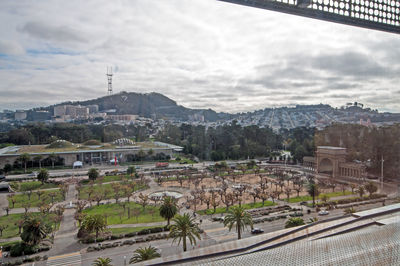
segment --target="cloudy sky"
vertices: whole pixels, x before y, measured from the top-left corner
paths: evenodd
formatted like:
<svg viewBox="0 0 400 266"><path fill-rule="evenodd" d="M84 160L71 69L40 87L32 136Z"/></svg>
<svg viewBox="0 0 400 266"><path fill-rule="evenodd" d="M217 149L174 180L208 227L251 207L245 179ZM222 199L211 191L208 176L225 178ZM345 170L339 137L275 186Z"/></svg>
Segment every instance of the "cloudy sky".
<svg viewBox="0 0 400 266"><path fill-rule="evenodd" d="M247 111L276 106L325 103L338 107L350 101L357 101L382 111L400 112L400 35L374 31L293 16L211 0L130 0L122 1L84 0L42 0L0 0L0 109L29 108L57 103L68 100L78 100L96 98L107 94L106 66L112 66L114 70L113 91L156 92L164 94L184 106L194 108L211 108L217 111L234 112Z"/></svg>

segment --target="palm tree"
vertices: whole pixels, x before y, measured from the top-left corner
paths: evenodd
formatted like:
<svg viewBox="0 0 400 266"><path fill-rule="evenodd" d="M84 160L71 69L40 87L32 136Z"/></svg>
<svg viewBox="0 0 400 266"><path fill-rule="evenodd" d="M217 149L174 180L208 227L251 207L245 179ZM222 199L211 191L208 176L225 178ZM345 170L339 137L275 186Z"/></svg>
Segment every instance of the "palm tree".
<svg viewBox="0 0 400 266"><path fill-rule="evenodd" d="M308 192L309 194L313 199L313 208L315 205L315 198L318 197L319 194L319 190L317 184L313 183L310 183L308 188Z"/></svg>
<svg viewBox="0 0 400 266"><path fill-rule="evenodd" d="M56 153L51 153L48 157L48 159L51 161L52 165L53 170L54 168L54 164L57 157L55 154Z"/></svg>
<svg viewBox="0 0 400 266"><path fill-rule="evenodd" d="M107 224L103 216L99 214L94 214L96 215L89 215L85 217L81 225L85 230L89 232L89 233L94 232L96 233L96 238L98 238L98 236L99 232L103 231L107 228Z"/></svg>
<svg viewBox="0 0 400 266"><path fill-rule="evenodd" d="M132 264L144 261L149 260L160 257L161 256L160 254L155 247L152 247L151 245L148 247L143 247L145 248L140 247L135 250L133 254L133 256L130 260L129 263Z"/></svg>
<svg viewBox="0 0 400 266"><path fill-rule="evenodd" d="M28 153L25 153L21 154L18 158L19 161L24 164L24 173L26 173L27 165L27 163L30 159L30 155Z"/></svg>
<svg viewBox="0 0 400 266"><path fill-rule="evenodd" d="M173 217L173 222L175 222L175 224L171 225L170 230L169 237L173 237L174 238L173 242L175 242L178 238L178 246L182 240L183 245L183 249L184 253L187 249L186 240L187 237L189 240L191 245L196 244L196 236L200 241L201 237L200 234L200 230L197 223L195 223L195 219L194 218L189 216L186 212L183 216L178 214L174 219Z"/></svg>
<svg viewBox="0 0 400 266"><path fill-rule="evenodd" d="M21 235L21 239L26 243L33 246L39 244L41 240L45 238L47 234L46 233L46 227L45 223L41 220L35 217L28 217L24 222L22 226L23 230L22 234Z"/></svg>
<svg viewBox="0 0 400 266"><path fill-rule="evenodd" d="M241 239L241 233L243 229L244 231L245 226L249 225L252 227L253 223L252 218L250 214L243 209L245 208L238 206L233 206L225 217L224 222L224 226L228 227L230 231L234 225L236 226L236 230L238 234L238 239Z"/></svg>
<svg viewBox="0 0 400 266"><path fill-rule="evenodd" d="M39 167L41 170L41 162L43 158L41 155L36 155L33 159L34 161L39 163Z"/></svg>
<svg viewBox="0 0 400 266"><path fill-rule="evenodd" d="M171 224L170 223L170 219L174 217L178 211L178 210L175 198L168 196L167 196L163 198L163 203L160 208L159 210L160 214L160 216L168 220L167 225Z"/></svg>
<svg viewBox="0 0 400 266"><path fill-rule="evenodd" d="M108 258L104 258L100 257L96 259L92 264L94 266L112 266L111 261L113 260L107 257Z"/></svg>

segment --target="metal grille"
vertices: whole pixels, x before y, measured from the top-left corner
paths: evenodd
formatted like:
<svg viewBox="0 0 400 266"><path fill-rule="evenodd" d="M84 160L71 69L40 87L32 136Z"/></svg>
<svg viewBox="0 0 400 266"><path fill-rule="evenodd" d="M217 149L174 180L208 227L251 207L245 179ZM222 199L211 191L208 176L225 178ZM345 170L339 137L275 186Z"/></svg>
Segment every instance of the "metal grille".
<svg viewBox="0 0 400 266"><path fill-rule="evenodd" d="M302 16L324 20L339 23L372 29L395 33L400 33L400 0L218 0L221 1L255 7Z"/></svg>

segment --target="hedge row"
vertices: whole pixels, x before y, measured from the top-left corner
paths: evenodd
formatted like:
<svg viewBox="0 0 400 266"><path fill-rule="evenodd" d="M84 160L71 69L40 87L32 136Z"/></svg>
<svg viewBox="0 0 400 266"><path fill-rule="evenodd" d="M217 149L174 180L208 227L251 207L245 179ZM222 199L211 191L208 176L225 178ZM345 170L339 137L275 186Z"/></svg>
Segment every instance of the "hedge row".
<svg viewBox="0 0 400 266"><path fill-rule="evenodd" d="M124 238L128 238L137 236L141 236L151 234L165 232L169 231L169 229L166 225L165 227L157 227L146 229L136 232L132 232L124 234L112 235L110 237L106 238L101 237L96 239L96 242L94 237L86 238L88 239L81 240L81 243L87 244L91 244L97 242L102 242L108 240L115 240Z"/></svg>
<svg viewBox="0 0 400 266"><path fill-rule="evenodd" d="M261 219L253 220L254 225L255 224L265 222L270 222L281 219L285 219L289 217L287 216L294 217L299 217L303 216L303 213L299 212L297 212L287 215L280 215L272 217L266 217Z"/></svg>
<svg viewBox="0 0 400 266"><path fill-rule="evenodd" d="M126 240L122 242L118 241L113 243L108 243L101 245L101 244L97 246L90 246L87 248L87 252L90 252L97 251L105 249L110 248L127 245L132 245L136 243L148 242L150 241L164 239L168 238L168 234L158 234L156 235L150 235L143 238L144 237L139 237L135 239Z"/></svg>
<svg viewBox="0 0 400 266"><path fill-rule="evenodd" d="M321 202L316 204L317 207L326 207L332 205L339 205L352 203L356 202L360 202L370 200L383 198L388 196L385 194L372 194L372 195L365 197L359 197L343 199L332 201L325 202Z"/></svg>
<svg viewBox="0 0 400 266"><path fill-rule="evenodd" d="M39 256L29 257L22 259L18 259L14 261L3 262L1 265L8 266L12 266L21 265L25 263L28 263L43 260L47 260L49 256L45 255L43 257Z"/></svg>

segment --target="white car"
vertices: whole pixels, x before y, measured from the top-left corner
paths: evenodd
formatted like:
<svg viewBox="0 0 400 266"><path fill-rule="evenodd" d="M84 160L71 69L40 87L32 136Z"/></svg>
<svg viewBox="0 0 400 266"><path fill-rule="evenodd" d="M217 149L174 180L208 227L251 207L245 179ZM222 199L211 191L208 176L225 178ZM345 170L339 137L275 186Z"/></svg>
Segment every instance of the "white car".
<svg viewBox="0 0 400 266"><path fill-rule="evenodd" d="M36 178L38 174L37 172L33 172L29 174L26 176Z"/></svg>
<svg viewBox="0 0 400 266"><path fill-rule="evenodd" d="M329 213L330 212L326 210L322 210L317 214L322 215L328 215Z"/></svg>

